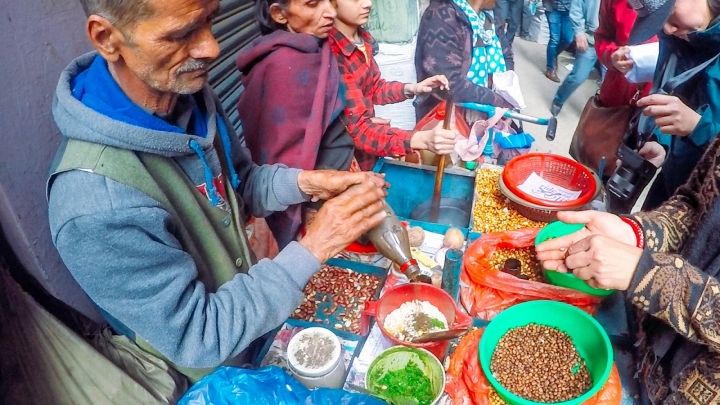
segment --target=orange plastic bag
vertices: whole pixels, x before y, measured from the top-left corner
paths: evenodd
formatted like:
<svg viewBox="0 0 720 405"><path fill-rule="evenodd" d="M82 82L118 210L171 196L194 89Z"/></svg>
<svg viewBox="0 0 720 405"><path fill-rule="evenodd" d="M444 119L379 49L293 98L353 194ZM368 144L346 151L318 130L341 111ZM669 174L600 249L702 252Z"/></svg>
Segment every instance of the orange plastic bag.
<svg viewBox="0 0 720 405"><path fill-rule="evenodd" d="M526 301L546 299L568 303L591 313L602 299L578 291L545 283L521 279L492 268L490 264L490 259L496 249L520 248L534 246L534 239L540 229L534 228L506 232L485 234L474 242L468 247L464 256L461 281L469 286L461 288L461 297L463 305L473 316L486 320L494 318L498 313L511 306Z"/></svg>
<svg viewBox="0 0 720 405"><path fill-rule="evenodd" d="M454 405L490 405L490 396L493 390L483 373L478 359L478 347L484 328L474 330L462 339L450 358L445 390L452 400ZM584 405L620 405L622 398L622 387L619 372L614 364L611 373L603 388L594 396L585 402Z"/></svg>

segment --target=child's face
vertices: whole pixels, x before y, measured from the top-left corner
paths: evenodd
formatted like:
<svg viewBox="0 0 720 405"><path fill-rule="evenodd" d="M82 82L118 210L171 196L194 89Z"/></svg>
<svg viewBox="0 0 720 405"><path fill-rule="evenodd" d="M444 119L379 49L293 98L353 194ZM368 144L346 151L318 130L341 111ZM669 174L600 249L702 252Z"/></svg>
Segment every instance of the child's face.
<svg viewBox="0 0 720 405"><path fill-rule="evenodd" d="M333 3L337 11L337 19L347 25L359 27L365 25L368 21L372 5L372 0L334 0Z"/></svg>

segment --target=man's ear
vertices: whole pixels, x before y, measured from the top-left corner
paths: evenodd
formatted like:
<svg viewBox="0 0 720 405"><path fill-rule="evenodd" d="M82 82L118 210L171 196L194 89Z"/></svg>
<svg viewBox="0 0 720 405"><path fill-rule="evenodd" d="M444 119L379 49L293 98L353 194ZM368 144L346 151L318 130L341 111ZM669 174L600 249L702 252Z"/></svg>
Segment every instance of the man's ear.
<svg viewBox="0 0 720 405"><path fill-rule="evenodd" d="M279 25L286 25L288 22L283 9L278 3L274 3L270 5L269 10L270 17Z"/></svg>
<svg viewBox="0 0 720 405"><path fill-rule="evenodd" d="M118 60L120 56L120 45L125 42L125 38L122 32L105 18L97 15L91 15L87 20L86 28L88 37L93 46L106 61L110 62L114 62Z"/></svg>

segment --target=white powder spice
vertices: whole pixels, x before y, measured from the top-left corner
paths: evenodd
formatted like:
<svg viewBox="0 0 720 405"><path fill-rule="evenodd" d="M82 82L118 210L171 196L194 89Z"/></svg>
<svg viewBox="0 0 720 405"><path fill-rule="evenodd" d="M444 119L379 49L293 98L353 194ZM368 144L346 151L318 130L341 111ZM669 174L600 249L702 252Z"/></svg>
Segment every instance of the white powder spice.
<svg viewBox="0 0 720 405"><path fill-rule="evenodd" d="M448 323L446 318L442 312L428 301L413 300L404 303L398 308L393 311L385 317L384 326L386 331L398 339L404 341L408 341L428 333L440 331L448 329Z"/></svg>

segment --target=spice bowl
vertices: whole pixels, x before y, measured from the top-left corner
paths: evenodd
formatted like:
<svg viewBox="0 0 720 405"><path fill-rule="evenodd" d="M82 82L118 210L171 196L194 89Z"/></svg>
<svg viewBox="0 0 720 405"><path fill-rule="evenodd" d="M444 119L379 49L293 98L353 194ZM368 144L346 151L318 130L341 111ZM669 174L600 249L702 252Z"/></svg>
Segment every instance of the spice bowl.
<svg viewBox="0 0 720 405"><path fill-rule="evenodd" d="M368 390L388 398L394 398L410 400L417 400L418 405L433 405L438 402L444 390L446 382L444 368L438 359L426 349L400 346L396 346L385 350L371 363L366 374L365 385Z"/></svg>
<svg viewBox="0 0 720 405"><path fill-rule="evenodd" d="M513 306L502 312L490 322L483 333L479 346L479 361L483 371L490 384L504 401L511 405L535 405L540 403L520 397L507 389L496 379L491 370L491 361L499 342L510 330L534 324L554 328L567 335L587 368L591 381L589 390L575 398L561 402L555 402L556 405L578 405L584 403L601 389L609 377L613 361L612 347L608 335L594 318L585 312L571 305L559 302L541 300L526 302ZM572 374L576 372L573 366ZM553 361L547 359L541 361Z"/></svg>
<svg viewBox="0 0 720 405"><path fill-rule="evenodd" d="M452 297L445 291L435 286L423 283L407 283L393 287L386 291L378 301L366 301L361 322L366 330L369 326L369 317L374 316L382 333L395 344L417 348L422 348L427 350L439 359L444 358L448 345L447 341L416 343L400 340L387 330L385 326L385 321L389 314L401 307L404 303L416 300L426 301L442 313L446 319L448 329L466 329L472 324L472 318L460 311Z"/></svg>
<svg viewBox="0 0 720 405"><path fill-rule="evenodd" d="M320 387L329 388L340 388L344 385L345 367L342 346L339 338L331 330L321 327L311 327L298 332L289 342L287 348L287 364L294 377L309 389Z"/></svg>

